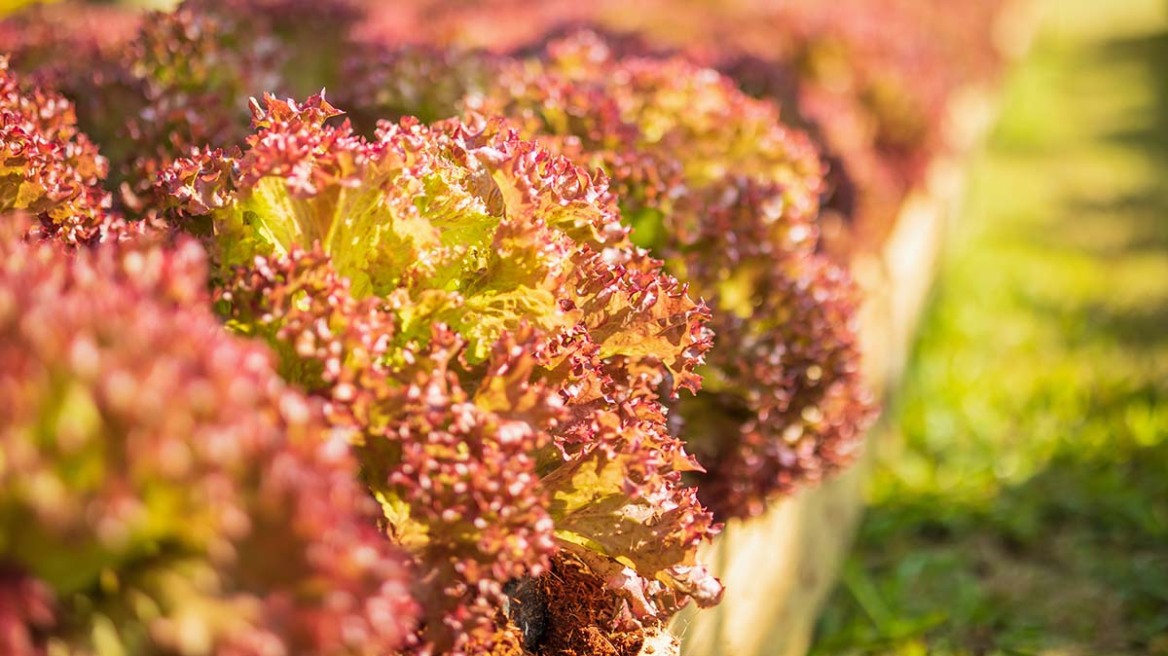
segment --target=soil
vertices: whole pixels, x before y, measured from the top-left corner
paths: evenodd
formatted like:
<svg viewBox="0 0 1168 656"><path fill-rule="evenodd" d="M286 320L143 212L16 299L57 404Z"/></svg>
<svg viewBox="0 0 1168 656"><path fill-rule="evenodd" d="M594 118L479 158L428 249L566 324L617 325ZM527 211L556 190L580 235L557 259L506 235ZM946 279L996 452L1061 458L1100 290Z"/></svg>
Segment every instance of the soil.
<svg viewBox="0 0 1168 656"><path fill-rule="evenodd" d="M638 656L645 638L645 628L637 626L629 626L622 616L623 603L613 591L606 589L604 581L590 571L586 565L569 555L562 554L555 559L550 573L535 580L541 589L546 606L547 623L534 650L538 656Z"/></svg>

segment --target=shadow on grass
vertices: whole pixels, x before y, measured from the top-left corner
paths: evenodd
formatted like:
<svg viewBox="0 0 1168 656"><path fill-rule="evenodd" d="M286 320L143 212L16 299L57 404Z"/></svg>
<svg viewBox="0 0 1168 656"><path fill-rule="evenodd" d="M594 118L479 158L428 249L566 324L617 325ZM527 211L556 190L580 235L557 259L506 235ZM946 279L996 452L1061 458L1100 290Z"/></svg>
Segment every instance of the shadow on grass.
<svg viewBox="0 0 1168 656"><path fill-rule="evenodd" d="M1086 190L1072 195L1065 209L1083 221L1109 221L1118 216L1123 218L1127 239L1121 245L1127 253L1168 250L1168 122L1168 33L1159 33L1144 37L1109 42L1088 54L1082 65L1102 69L1142 68L1144 82L1152 89L1154 102L1149 106L1135 110L1146 114L1124 122L1124 128L1104 130L1104 139L1107 143L1141 155L1165 173L1159 179L1136 190L1102 200L1092 197ZM1103 244L1076 244L1103 255L1122 255L1122 251L1107 252L1098 250ZM1048 237L1058 240L1059 234L1052 233ZM1074 236L1074 230L1061 235Z"/></svg>
<svg viewBox="0 0 1168 656"><path fill-rule="evenodd" d="M1161 160L1162 165L1168 166L1168 76L1164 73L1168 65L1168 33L1159 33L1139 38L1111 41L1091 54L1096 60L1104 64L1122 65L1128 63L1144 66L1147 71L1146 80L1152 85L1155 96L1154 116L1149 117L1135 129L1115 132L1110 137L1117 142L1132 149L1145 152L1150 156Z"/></svg>
<svg viewBox="0 0 1168 656"><path fill-rule="evenodd" d="M1074 386L1076 402L1052 407L1042 387L1022 403L1008 434L996 437L995 448L1032 459L1039 471L1018 484L997 484L987 471L988 493L953 494L962 481L941 481L926 490L891 475L880 476L881 500L866 516L841 582L819 624L814 654L1039 654L1168 654L1168 360L1168 280L1151 280L1148 305L1134 307L1101 299L1070 299L1058 306L1019 294L986 310L1025 313L1062 345L1067 359L1120 351L1128 362L1109 372L1110 361L1072 369L1079 378L1061 379L1049 372L1035 371L1032 377L1048 387ZM1099 144L1143 157L1154 174L1146 183L1122 190L1066 190L1058 225L1035 228L1026 257L1040 258L1061 251L1073 251L1103 262L1168 253L1168 33L1111 42L1085 54L1093 66L1139 66L1154 89L1154 104L1122 130L1104 127ZM978 462L965 439L977 433L975 422L960 427L945 446L926 439L924 422L907 423L904 449L922 456ZM976 422L957 407L968 400L924 374L911 374L905 405L952 404L952 415ZM944 330L929 337L915 356L914 371L927 359L944 357L947 335ZM1026 442L1053 415L1059 427L1057 445L1045 451ZM941 304L956 304L962 282L941 285ZM935 304L925 321L936 322L940 310ZM985 358L995 358L994 344L985 344ZM1003 398L987 392L988 403Z"/></svg>
<svg viewBox="0 0 1168 656"><path fill-rule="evenodd" d="M1114 259L1139 255L1168 256L1168 33L1162 32L1142 37L1111 41L1088 53L1084 65L1102 69L1142 68L1142 77L1152 90L1153 103L1135 110L1143 114L1125 123L1126 129L1104 130L1103 141L1145 158L1159 174L1139 187L1101 199L1089 193L1070 193L1064 211L1081 229L1072 225L1061 231L1044 231L1033 236L1043 245L1070 247L1101 258ZM1080 308L1084 329L1136 349L1151 350L1168 342L1168 290L1161 289L1160 299L1141 307L1119 307L1106 303L1092 303ZM1118 239L1092 239L1104 232ZM1161 384L1168 385L1168 372L1164 372ZM1053 315L1059 308L1047 307Z"/></svg>
<svg viewBox="0 0 1168 656"><path fill-rule="evenodd" d="M1165 347L1168 340L1168 302L1160 301L1132 306L1117 307L1113 304L1096 300L1087 300L1072 308L1030 295L1019 295L1026 297L1026 301L1032 310L1047 317L1061 319L1065 327L1064 336L1069 346L1107 341L1114 344L1132 354L1153 354L1159 351L1168 351ZM1168 372L1161 372L1161 384L1168 386Z"/></svg>

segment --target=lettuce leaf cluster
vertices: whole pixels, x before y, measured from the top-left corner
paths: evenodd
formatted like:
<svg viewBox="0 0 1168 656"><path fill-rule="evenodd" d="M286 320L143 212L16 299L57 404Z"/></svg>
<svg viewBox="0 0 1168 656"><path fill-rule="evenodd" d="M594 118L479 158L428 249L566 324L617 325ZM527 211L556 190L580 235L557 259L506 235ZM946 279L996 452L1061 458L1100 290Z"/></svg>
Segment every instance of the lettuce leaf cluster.
<svg viewBox="0 0 1168 656"><path fill-rule="evenodd" d="M277 377L265 347L225 333L206 300L203 250L189 240L168 246L145 239L69 251L53 240L27 240L29 217L4 215L0 251L0 521L1 598L12 601L0 604L0 650L7 654L88 653L378 654L408 643L418 610L408 591L408 560L376 530L376 507L356 479L357 464L346 442L331 435L315 403Z"/></svg>
<svg viewBox="0 0 1168 656"><path fill-rule="evenodd" d="M319 95L300 103L268 97L253 107L255 132L241 149L206 151L178 160L158 182L178 205L173 217L179 227L204 238L215 262L220 303L235 331L266 337L281 356L281 370L289 379L328 399L334 423L352 430L367 482L383 504L389 535L412 551L421 569L418 590L429 612L422 637L439 650L461 651L491 640L508 580L542 574L560 548L585 552L601 566L627 568L638 589L637 610L646 618L662 616L690 598L713 604L721 587L695 563L695 547L714 532L711 519L679 476L700 468L669 429L662 401L698 384L695 370L709 346L708 313L644 251L632 245L604 181L497 125L383 123L372 140L354 134L348 123L330 123L339 113Z"/></svg>
<svg viewBox="0 0 1168 656"><path fill-rule="evenodd" d="M30 231L74 244L100 240L109 227L109 195L99 185L108 172L108 164L85 134L79 132L73 106L62 96L21 80L10 71L7 58L0 56L0 213L22 211L38 218L38 225L29 227Z"/></svg>

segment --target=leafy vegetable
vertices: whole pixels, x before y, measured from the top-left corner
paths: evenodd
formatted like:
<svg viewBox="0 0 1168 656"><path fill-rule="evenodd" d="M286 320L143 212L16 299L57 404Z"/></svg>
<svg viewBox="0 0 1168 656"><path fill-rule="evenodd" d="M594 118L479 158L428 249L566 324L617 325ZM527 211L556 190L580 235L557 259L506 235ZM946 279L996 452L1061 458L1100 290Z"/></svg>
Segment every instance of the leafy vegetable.
<svg viewBox="0 0 1168 656"><path fill-rule="evenodd" d="M21 240L30 220L8 214L0 241L0 412L0 557L6 572L0 579L0 646L5 653L21 654L36 649L139 653L328 654L378 654L401 647L410 637L417 608L408 591L406 562L375 528L376 506L356 482L356 464L347 445L329 434L316 404L280 381L263 346L227 335L206 306L203 251L189 239L168 248L146 240L67 252L50 242Z"/></svg>
<svg viewBox="0 0 1168 656"><path fill-rule="evenodd" d="M88 138L77 130L73 107L66 99L20 79L9 70L7 58L0 57L0 213L21 210L35 215L40 221L30 231L74 244L100 240L112 225L107 210L111 200L99 185L107 172L108 164Z"/></svg>
<svg viewBox="0 0 1168 656"><path fill-rule="evenodd" d="M328 123L338 112L317 95L303 104L271 98L253 106L255 133L240 152L202 151L177 161L160 182L181 205L176 224L204 237L216 262L222 302L236 330L264 335L283 357L281 368L291 379L330 399L336 424L355 428L366 479L382 501L391 537L415 553L427 604L424 640L438 650L472 651L493 640L505 581L545 571L558 545L579 548L631 567L654 604L638 606L649 618L670 612L691 596L706 604L717 600L721 587L693 561L697 545L714 533L710 517L680 483L680 474L699 468L668 429L661 395L696 386L695 370L709 344L708 313L651 259L632 245L603 181L492 123L472 128L454 121L429 128L413 120L381 125L373 141L354 135L347 123Z"/></svg>
<svg viewBox="0 0 1168 656"><path fill-rule="evenodd" d="M824 477L850 462L873 411L861 383L854 320L857 293L845 270L817 252L819 232L817 218L824 172L815 148L804 135L781 126L775 106L746 97L725 78L677 58L616 57L601 36L582 31L549 43L544 50L526 59L459 53L442 55L426 67L416 64L420 51L384 56L380 61L403 69L380 69L355 87L382 104L364 113L409 110L405 90L419 72L443 72L440 88L461 88L463 97L447 108L449 113L472 111L508 117L520 132L585 165L600 167L610 175L633 241L651 250L713 308L711 325L719 339L702 370L704 392L677 404L685 440L709 471L693 474L703 499L723 518L760 514L769 500Z"/></svg>

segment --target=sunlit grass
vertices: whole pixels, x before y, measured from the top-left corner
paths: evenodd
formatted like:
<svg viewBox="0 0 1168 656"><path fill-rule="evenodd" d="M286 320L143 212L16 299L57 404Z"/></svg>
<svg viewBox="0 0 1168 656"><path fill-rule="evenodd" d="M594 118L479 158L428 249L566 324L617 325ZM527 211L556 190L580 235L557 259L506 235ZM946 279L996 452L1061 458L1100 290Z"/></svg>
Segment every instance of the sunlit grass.
<svg viewBox="0 0 1168 656"><path fill-rule="evenodd" d="M965 214L955 234L901 395L891 410L904 437L882 444L868 512L854 554L821 623L816 653L968 654L1168 654L1168 75L1168 27L1162 2L1099 3L1088 0L1052 0L1036 49L1006 84L1002 119L973 173Z"/></svg>

